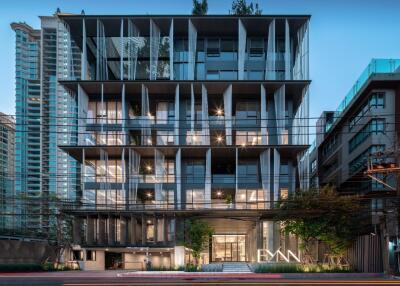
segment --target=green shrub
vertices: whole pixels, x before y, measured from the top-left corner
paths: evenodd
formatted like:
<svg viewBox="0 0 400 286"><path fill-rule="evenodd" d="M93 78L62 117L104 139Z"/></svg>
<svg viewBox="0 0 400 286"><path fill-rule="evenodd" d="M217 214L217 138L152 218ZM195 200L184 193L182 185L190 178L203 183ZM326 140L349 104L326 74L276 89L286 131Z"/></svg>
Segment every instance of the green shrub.
<svg viewBox="0 0 400 286"><path fill-rule="evenodd" d="M9 263L7 264L0 264L0 272L20 272L29 271L27 272L34 271L42 271L42 265L38 264L28 263Z"/></svg>
<svg viewBox="0 0 400 286"><path fill-rule="evenodd" d="M199 270L198 266L193 264L187 264L185 268L185 272L198 272Z"/></svg>
<svg viewBox="0 0 400 286"><path fill-rule="evenodd" d="M301 266L302 265L291 263L266 263L262 264L258 264L253 267L255 273L300 273L304 272L304 271Z"/></svg>
<svg viewBox="0 0 400 286"><path fill-rule="evenodd" d="M305 265L293 263L263 263L259 264L252 264L252 268L255 273L346 273L353 272L352 269L345 268L336 266L331 266L324 264L315 264Z"/></svg>
<svg viewBox="0 0 400 286"><path fill-rule="evenodd" d="M152 267L154 266L150 267L150 268L146 270L149 271L177 271L177 268L166 267L160 266L162 267Z"/></svg>
<svg viewBox="0 0 400 286"><path fill-rule="evenodd" d="M56 266L54 263L49 262L42 264L42 270L45 271L67 271L74 270L74 269L69 267L64 264L61 263Z"/></svg>

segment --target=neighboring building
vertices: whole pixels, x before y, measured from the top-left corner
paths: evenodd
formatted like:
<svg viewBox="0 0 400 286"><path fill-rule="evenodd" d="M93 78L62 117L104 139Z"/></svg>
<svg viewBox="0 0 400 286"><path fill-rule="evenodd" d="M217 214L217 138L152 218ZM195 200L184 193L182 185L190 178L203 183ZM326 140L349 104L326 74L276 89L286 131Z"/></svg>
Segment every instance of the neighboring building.
<svg viewBox="0 0 400 286"><path fill-rule="evenodd" d="M380 152L395 151L400 128L398 117L400 113L400 69L400 60L373 59L343 101L336 112L324 112L317 124L318 179L320 185L332 184L342 193L352 193L380 197L389 192L395 193L384 185L367 177L364 173L367 169L367 163L370 155ZM390 185L395 186L395 176L380 174L380 178ZM385 158L381 163L396 163L394 156Z"/></svg>
<svg viewBox="0 0 400 286"><path fill-rule="evenodd" d="M30 194L34 195L40 193L40 126L40 30L36 30L24 23L12 23L11 26L16 35L16 122L15 145L15 195ZM17 229L22 230L27 223L23 214L22 206L16 206Z"/></svg>
<svg viewBox="0 0 400 286"><path fill-rule="evenodd" d="M16 210L18 216L17 231L28 235L46 236L53 228L47 214L49 212L46 197L55 195L61 198L75 198L76 190L80 183L77 174L79 170L76 161L60 150L57 145L71 143L77 138L71 138L71 128L76 128L76 100L57 83L57 79L79 77L80 69L80 54L76 52L75 44L68 38L69 34L65 27L58 18L54 17L41 17L41 29L37 30L24 23L12 23L11 27L16 32L16 119L15 192L17 196L30 200L30 204L20 203Z"/></svg>
<svg viewBox="0 0 400 286"><path fill-rule="evenodd" d="M2 214L0 217L0 232L7 232L15 227L15 217L13 214L14 209L13 204L15 199L14 188L14 165L15 143L15 122L13 118L5 114L0 112L0 211Z"/></svg>
<svg viewBox="0 0 400 286"><path fill-rule="evenodd" d="M255 17L219 16L93 16L59 14L82 53L82 75L80 80L72 79L59 81L78 101L78 141L74 144L62 144L61 148L81 163L82 193L75 206L69 210L74 216L74 259L82 260L83 269L105 269L116 265L128 269L143 268L145 260L150 259L153 266L181 266L190 260L189 250L183 247L187 219L204 219L213 227L215 232L207 250L201 255L201 262L252 261L262 260L272 252L279 250L292 261L299 253L296 237L281 234L279 223L272 221L275 215L274 204L296 190L305 179L297 167L301 155L308 147L308 32L309 16L259 16Z"/></svg>
<svg viewBox="0 0 400 286"><path fill-rule="evenodd" d="M368 163L380 170L397 165L400 128L399 122L400 106L400 59L373 59L363 72L335 112L331 111L323 113L317 123L317 137L316 148L310 153L311 169L310 177L312 183L317 182L317 186L331 185L343 194L355 194L363 196L365 203L370 203L371 211L371 234L386 238L374 257L375 262L370 261L370 265L382 265L382 269L390 268L392 272L398 272L398 235L397 202L392 198L396 196L396 171L376 173L373 175L385 184L367 176ZM387 267L384 261L383 253L387 254ZM365 254L373 250L366 249Z"/></svg>

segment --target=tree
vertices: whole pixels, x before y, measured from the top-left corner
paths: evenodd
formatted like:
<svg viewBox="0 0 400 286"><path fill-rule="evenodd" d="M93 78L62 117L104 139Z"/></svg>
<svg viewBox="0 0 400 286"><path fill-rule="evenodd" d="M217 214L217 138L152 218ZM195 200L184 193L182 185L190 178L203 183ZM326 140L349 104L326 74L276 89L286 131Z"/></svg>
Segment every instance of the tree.
<svg viewBox="0 0 400 286"><path fill-rule="evenodd" d="M53 231L49 231L50 237L50 243L53 242L53 244L56 249L55 267L57 268L59 266L61 258L67 249L71 248L72 242L73 241L72 232L73 216L64 210L64 201L55 195L49 195L49 202L51 206L51 212L53 216L50 221L50 227Z"/></svg>
<svg viewBox="0 0 400 286"><path fill-rule="evenodd" d="M364 226L361 222L366 220L361 219L363 207L357 196L341 196L331 187L328 186L321 189L317 189L299 190L289 196L287 200L282 201L278 204L279 210L279 215L275 218L283 222L283 232L297 235L301 240L301 247L306 255L310 255L310 242L313 240L320 240L328 245L332 254L340 256L344 254L347 249L359 234Z"/></svg>
<svg viewBox="0 0 400 286"><path fill-rule="evenodd" d="M246 0L234 0L232 3L232 14L240 16L253 15L260 15L262 14L262 10L259 7L258 3L253 4L252 2L249 4L246 3Z"/></svg>
<svg viewBox="0 0 400 286"><path fill-rule="evenodd" d="M214 231L208 224L207 222L200 220L195 220L191 219L193 220L189 220L187 228L187 234L184 245L192 250L192 253L195 260L196 266L199 262L200 254L203 249L207 246L210 238L213 235Z"/></svg>
<svg viewBox="0 0 400 286"><path fill-rule="evenodd" d="M206 15L208 11L208 4L207 0L202 0L200 3L200 0L193 0L193 4L192 15Z"/></svg>

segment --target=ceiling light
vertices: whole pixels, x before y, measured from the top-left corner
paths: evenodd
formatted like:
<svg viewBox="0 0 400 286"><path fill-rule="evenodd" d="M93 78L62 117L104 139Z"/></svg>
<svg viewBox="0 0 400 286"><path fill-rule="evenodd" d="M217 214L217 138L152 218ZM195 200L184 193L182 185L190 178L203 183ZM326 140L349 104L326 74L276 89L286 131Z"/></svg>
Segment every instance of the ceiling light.
<svg viewBox="0 0 400 286"><path fill-rule="evenodd" d="M217 108L216 113L218 116L222 116L223 112L224 111L220 108Z"/></svg>
<svg viewBox="0 0 400 286"><path fill-rule="evenodd" d="M146 168L149 172L150 171L152 170L152 167L149 165L147 165Z"/></svg>
<svg viewBox="0 0 400 286"><path fill-rule="evenodd" d="M222 136L217 136L217 142L220 142L218 143L222 142Z"/></svg>
<svg viewBox="0 0 400 286"><path fill-rule="evenodd" d="M222 194L222 192L221 191L217 191L217 195L219 198Z"/></svg>
<svg viewBox="0 0 400 286"><path fill-rule="evenodd" d="M152 194L151 193L147 193L147 197L150 198L152 197Z"/></svg>

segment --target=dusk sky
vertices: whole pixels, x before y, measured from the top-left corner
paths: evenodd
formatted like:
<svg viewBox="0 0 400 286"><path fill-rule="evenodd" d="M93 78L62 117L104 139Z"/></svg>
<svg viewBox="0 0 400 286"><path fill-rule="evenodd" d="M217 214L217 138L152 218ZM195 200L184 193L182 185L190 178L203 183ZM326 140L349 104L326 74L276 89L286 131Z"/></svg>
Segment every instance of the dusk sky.
<svg viewBox="0 0 400 286"><path fill-rule="evenodd" d="M310 76L312 81L310 93L310 117L318 117L323 110L334 110L351 87L359 75L372 58L400 58L400 1L392 0L259 0L254 2L259 3L264 14L311 14L310 33ZM3 1L0 5L2 13L0 20L0 59L1 63L0 92L0 111L9 114L15 114L15 36L9 24L14 21L23 21L35 28L40 28L39 15L52 15L58 7L64 12L80 13L83 8L86 14L191 14L192 0L51 0L34 1L30 0L15 0L13 1ZM232 0L208 0L209 6L208 14L228 14ZM309 133L315 133L313 128Z"/></svg>

